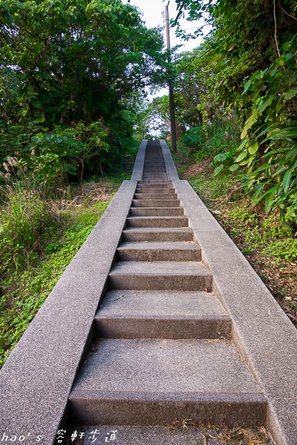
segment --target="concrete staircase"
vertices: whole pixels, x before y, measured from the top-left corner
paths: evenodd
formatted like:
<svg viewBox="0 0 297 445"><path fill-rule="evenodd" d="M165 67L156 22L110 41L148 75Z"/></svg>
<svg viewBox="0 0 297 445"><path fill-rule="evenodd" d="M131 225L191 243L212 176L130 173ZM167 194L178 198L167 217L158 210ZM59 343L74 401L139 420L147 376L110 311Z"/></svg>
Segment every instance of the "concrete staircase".
<svg viewBox="0 0 297 445"><path fill-rule="evenodd" d="M137 425L142 428L190 419L199 424L212 424L232 427L237 426L257 426L265 423L267 411L267 401L253 375L242 360L232 338L232 323L229 315L213 292L213 275L203 262L201 248L197 242L171 180L167 176L162 150L159 143L149 143L146 152L143 177L138 183L122 235L108 279L106 292L94 320L94 343L76 378L69 399L70 424L82 426L94 425L103 431L106 425L128 426ZM188 444L185 433L184 440L179 433L175 441L173 433L169 443ZM134 443L128 434L119 443L124 444ZM142 443L162 443L147 437Z"/></svg>
<svg viewBox="0 0 297 445"><path fill-rule="evenodd" d="M112 443L122 445L230 445L230 440L213 439L219 427L265 426L273 439L262 441L270 445L297 445L297 331L253 269L186 180L180 180L169 149L165 142L149 143L145 140L140 145L130 180L124 181L96 226L56 284L0 372L0 442L44 445L63 444L83 445Z"/></svg>

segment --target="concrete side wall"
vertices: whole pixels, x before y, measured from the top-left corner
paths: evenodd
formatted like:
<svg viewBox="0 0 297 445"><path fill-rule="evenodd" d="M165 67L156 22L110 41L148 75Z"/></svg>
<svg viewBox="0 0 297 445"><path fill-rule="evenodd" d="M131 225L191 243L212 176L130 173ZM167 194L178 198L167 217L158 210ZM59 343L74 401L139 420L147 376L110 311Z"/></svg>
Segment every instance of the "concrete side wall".
<svg viewBox="0 0 297 445"><path fill-rule="evenodd" d="M170 180L179 180L179 178L178 173L169 148L167 144L164 140L160 141L163 154L166 167L167 174Z"/></svg>
<svg viewBox="0 0 297 445"><path fill-rule="evenodd" d="M138 151L137 156L135 161L131 179L137 181L137 180L141 180L143 175L144 162L146 149L148 141L144 140L141 144Z"/></svg>
<svg viewBox="0 0 297 445"><path fill-rule="evenodd" d="M107 278L136 187L137 181L124 181L114 198L97 225L64 273L3 367L0 376L0 392L1 396L0 413L0 441L4 433L9 437L14 435L26 437L20 442L31 445L38 443L45 445L52 444L64 412L70 390L92 329L93 321ZM37 436L43 436L40 441Z"/></svg>
<svg viewBox="0 0 297 445"><path fill-rule="evenodd" d="M163 141L162 145L168 174L173 180L173 184L183 205L196 238L202 249L202 259L208 266L214 274L215 290L223 305L231 316L233 323L233 337L244 361L246 362L260 384L269 402L269 414L267 420L267 426L278 445L297 445L297 331L264 284L248 262L209 211L187 181L176 179L176 169L173 163L169 149Z"/></svg>
<svg viewBox="0 0 297 445"><path fill-rule="evenodd" d="M264 284L245 258L224 231L198 197L187 181L177 181L174 185L185 209L196 238L202 249L202 258L214 274L215 290L225 308L231 316L233 323L233 337L240 351L242 356L259 382L269 402L270 411L267 421L267 425L279 445L296 445L297 441L297 331L282 310Z"/></svg>

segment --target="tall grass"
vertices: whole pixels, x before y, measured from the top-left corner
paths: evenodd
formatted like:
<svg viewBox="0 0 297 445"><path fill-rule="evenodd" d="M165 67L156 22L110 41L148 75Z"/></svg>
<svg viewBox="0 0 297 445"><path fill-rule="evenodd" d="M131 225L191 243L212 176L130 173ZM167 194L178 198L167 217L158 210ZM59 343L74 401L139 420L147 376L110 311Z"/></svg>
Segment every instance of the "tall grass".
<svg viewBox="0 0 297 445"><path fill-rule="evenodd" d="M23 187L21 183L16 183L11 186L6 186L2 190L2 206L0 210L0 274L2 278L31 264L42 250L42 238L48 226L53 224L54 216L47 201L41 197L38 191Z"/></svg>

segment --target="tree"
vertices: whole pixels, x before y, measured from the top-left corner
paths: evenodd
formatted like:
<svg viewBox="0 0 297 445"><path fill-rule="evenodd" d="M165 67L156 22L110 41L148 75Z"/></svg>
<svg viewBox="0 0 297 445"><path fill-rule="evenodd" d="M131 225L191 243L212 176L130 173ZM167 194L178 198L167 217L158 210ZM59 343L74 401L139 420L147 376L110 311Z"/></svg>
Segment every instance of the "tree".
<svg viewBox="0 0 297 445"><path fill-rule="evenodd" d="M296 179L297 155L297 130L295 118L297 113L296 64L296 18L297 4L291 0L213 0L176 0L178 14L175 23L179 30L179 18L184 11L190 19L204 18L213 28L200 47L191 54L182 55L177 62L177 71L181 73L177 79L177 90L182 110L180 114L189 125L202 124L206 134L209 123L220 117L222 119L232 119L234 125L240 127L242 143L238 143L238 149L233 154L233 163L230 167L232 157L221 156L222 161L228 159L230 169L241 173L241 179L245 189L252 193L255 202L265 201L266 211L276 206L283 214L297 205ZM193 97L192 106L189 106L188 94ZM223 166L219 166L218 172L222 171Z"/></svg>
<svg viewBox="0 0 297 445"><path fill-rule="evenodd" d="M56 125L71 126L81 121L87 124L101 119L109 129L110 143L115 149L121 147L121 138L131 137L133 124L127 117L126 108L127 98L134 94L140 94L145 87L163 73L163 42L158 29L147 29L142 22L138 12L135 8L118 0L46 0L26 1L6 0L0 2L0 91L3 92L9 85L9 92L2 95L0 104L2 135L6 141L2 143L2 157L19 149L13 144L14 134L9 138L11 147L7 152L7 139L13 127L19 133L27 133L28 127L35 127L28 132L34 134L41 131L54 131ZM22 146L28 147L27 137Z"/></svg>

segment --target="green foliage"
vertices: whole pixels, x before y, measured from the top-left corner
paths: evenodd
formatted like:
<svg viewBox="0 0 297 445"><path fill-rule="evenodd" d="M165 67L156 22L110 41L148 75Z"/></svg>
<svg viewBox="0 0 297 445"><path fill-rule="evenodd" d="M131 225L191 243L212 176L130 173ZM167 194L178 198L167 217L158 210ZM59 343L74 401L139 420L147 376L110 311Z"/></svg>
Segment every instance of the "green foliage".
<svg viewBox="0 0 297 445"><path fill-rule="evenodd" d="M38 149L34 159L36 171L48 183L58 176L77 176L80 182L84 171L88 174L93 174L96 168L102 174L105 169L118 168L130 152L136 110L135 105L147 85L163 82L165 59L163 52L163 41L159 30L146 28L137 9L118 0L51 0L22 2L14 0L0 1L0 165L10 155L31 165L31 147L36 145Z"/></svg>
<svg viewBox="0 0 297 445"><path fill-rule="evenodd" d="M180 141L187 146L187 147L196 149L200 146L205 142L205 138L202 127L196 126L198 127L193 127L188 130L183 136Z"/></svg>
<svg viewBox="0 0 297 445"><path fill-rule="evenodd" d="M50 185L59 178L65 179L68 176L78 177L81 184L86 166L89 166L89 171L92 170L92 163L99 165L102 173L102 165L109 151L110 147L107 141L108 137L108 131L100 121L92 123L88 126L81 122L74 127L64 128L56 127L54 131L50 133L38 133L32 140L30 162L31 160L32 170L42 184L44 181L46 185Z"/></svg>
<svg viewBox="0 0 297 445"><path fill-rule="evenodd" d="M68 220L67 226L64 232L60 234L54 229L52 234L53 240L46 245L44 258L33 268L29 268L24 271L16 272L2 281L2 286L3 296L1 300L0 323L1 340L0 347L0 366L3 365L9 353L18 341L28 326L65 269L81 246L108 205L108 202L99 202L94 205L79 212L73 215L64 214L64 219Z"/></svg>
<svg viewBox="0 0 297 445"><path fill-rule="evenodd" d="M222 163L228 163L229 166L232 162L234 153L237 147L238 137L238 132L236 128L234 129L231 122L217 119L208 125L207 134L201 125L189 129L180 139L178 143L178 148L179 152L184 151L188 152L188 157L192 157L197 162L207 159L212 159L214 165L218 165L219 171L223 170Z"/></svg>
<svg viewBox="0 0 297 445"><path fill-rule="evenodd" d="M239 154L235 160L239 165L246 168L243 183L248 190L253 192L253 200L256 204L264 200L267 213L273 208L279 208L284 215L286 208L297 207L297 126L294 113L296 104L295 97L297 93L296 85L297 75L295 71L295 56L291 51L276 59L274 63L268 68L253 74L245 86L244 93L249 93L253 98L252 111L244 126L241 136L243 141L238 150ZM287 49L292 45L286 44Z"/></svg>
<svg viewBox="0 0 297 445"><path fill-rule="evenodd" d="M208 174L202 173L197 178L193 178L189 181L193 187L208 204L213 209L218 207L221 211L219 214L225 225L225 227L241 241L240 246L244 253L249 254L258 251L265 256L267 256L278 265L278 260L296 261L297 257L297 241L294 237L294 232L292 228L289 224L279 221L276 212L267 215L255 208L243 195L240 191L236 194L233 193L233 199L231 200L230 191L234 186L234 182L230 176L226 175L219 177L209 171Z"/></svg>
<svg viewBox="0 0 297 445"><path fill-rule="evenodd" d="M170 121L169 106L169 96L163 96L161 97L156 97L150 102L148 104L142 103L139 108L139 112L137 114L134 126L135 128L135 132L139 141L151 138L150 133L157 134L159 138L164 139L168 138L168 126Z"/></svg>
<svg viewBox="0 0 297 445"><path fill-rule="evenodd" d="M217 0L208 2L189 0L176 0L178 9L177 26L182 12L186 12L189 19L204 17L207 23L211 23L213 28L202 44L192 52L177 57L176 76L177 113L179 126L194 128L198 125L202 126L206 140L213 139L210 154L214 159L218 176L227 172L235 173L245 190L251 194L254 203L264 203L267 213L276 208L285 220L293 222L297 211L297 172L296 81L296 36L295 31L297 6L290 0L275 2L244 0ZM210 131L215 121L228 122L234 130L235 136L232 142L227 140L219 150L219 144L223 142L219 129L216 129L217 141ZM236 136L241 133L241 145Z"/></svg>
<svg viewBox="0 0 297 445"><path fill-rule="evenodd" d="M224 194L228 192L230 185L230 178L227 176L216 177L216 176L211 177L205 173L201 173L197 178L191 178L189 182L194 189L198 194L203 191L208 198L214 199L218 198Z"/></svg>
<svg viewBox="0 0 297 445"><path fill-rule="evenodd" d="M6 201L0 212L0 276L6 276L16 270L17 271L23 268L32 262L41 248L41 238L46 229L48 224L53 222L53 217L49 208L45 201L43 201L38 192L24 189L16 184L13 188L6 188Z"/></svg>

